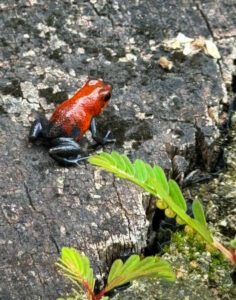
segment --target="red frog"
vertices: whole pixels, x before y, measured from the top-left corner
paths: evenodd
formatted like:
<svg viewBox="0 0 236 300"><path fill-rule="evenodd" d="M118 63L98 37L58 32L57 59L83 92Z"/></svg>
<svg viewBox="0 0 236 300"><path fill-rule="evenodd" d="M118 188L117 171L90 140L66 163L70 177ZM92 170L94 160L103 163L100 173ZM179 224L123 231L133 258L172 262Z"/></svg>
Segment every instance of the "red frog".
<svg viewBox="0 0 236 300"><path fill-rule="evenodd" d="M98 137L96 130L96 125L94 117L98 116L108 104L111 97L111 93L112 89L111 85L107 84L101 79L97 80L89 80L83 85L81 89L77 91L75 95L57 106L49 121L45 118L39 118L34 121L30 130L29 140L33 142L38 139L42 139L48 143L50 147L49 152L50 156L60 163L66 165L77 165L80 161L85 159L87 157L81 157L80 152L80 147L78 142L86 132L87 130L91 131L93 139L99 144L103 145L107 143L114 142L115 140L109 138L111 132L109 130L104 138Z"/></svg>

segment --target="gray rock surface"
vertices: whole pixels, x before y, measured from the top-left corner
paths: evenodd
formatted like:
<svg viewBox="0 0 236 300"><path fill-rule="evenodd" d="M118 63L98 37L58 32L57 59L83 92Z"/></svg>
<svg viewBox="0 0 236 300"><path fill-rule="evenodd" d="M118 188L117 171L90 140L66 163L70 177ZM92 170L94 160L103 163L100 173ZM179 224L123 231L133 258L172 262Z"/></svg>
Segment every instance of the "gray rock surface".
<svg viewBox="0 0 236 300"><path fill-rule="evenodd" d="M166 53L160 46L163 39L175 37L179 31L192 38L201 35L209 38L213 35L222 49L231 49L230 37L234 37L234 22L227 15L233 16L233 1L124 1L94 0L86 1L51 1L47 0L11 1L2 0L0 5L1 15L1 43L0 154L0 206L0 254L1 266L0 299L54 299L68 290L64 285L64 281L57 273L54 264L62 246L73 246L86 253L91 259L97 274L103 274L112 259L125 251L140 251L146 244L148 225L145 214L148 198L132 185L115 179L110 175L101 172L88 165L69 169L60 167L49 157L45 148L39 145L29 145L27 137L30 125L38 112L50 116L55 105L74 93L88 77L104 79L113 85L113 97L109 107L99 119L99 126L104 133L110 127L118 142L112 147L119 151L127 153L133 158L139 157L153 163L158 163L168 171L172 169L172 161L176 155L183 157L188 171L197 166L209 171L215 169L220 151L219 127L229 100L226 89L226 81L222 74L228 74L224 64L202 54L189 57L176 53ZM168 72L156 64L161 55L167 55L174 62L174 68ZM216 8L220 18L218 24L212 12ZM230 50L226 57L233 56ZM230 46L226 47L225 40Z"/></svg>

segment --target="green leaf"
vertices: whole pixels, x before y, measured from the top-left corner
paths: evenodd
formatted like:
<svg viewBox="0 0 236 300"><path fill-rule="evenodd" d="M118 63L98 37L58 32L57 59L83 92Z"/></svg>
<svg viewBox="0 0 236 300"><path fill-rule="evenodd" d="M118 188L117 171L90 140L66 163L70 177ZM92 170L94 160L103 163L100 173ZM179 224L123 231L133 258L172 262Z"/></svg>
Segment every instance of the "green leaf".
<svg viewBox="0 0 236 300"><path fill-rule="evenodd" d="M93 276L93 271L90 267L90 263L88 257L84 255L81 255L76 249L67 247L63 247L61 251L61 257L58 262L57 265L63 272L64 275L69 278L72 282L76 282L82 285L83 286L88 286L91 292L92 290L93 292L95 281L95 280Z"/></svg>
<svg viewBox="0 0 236 300"><path fill-rule="evenodd" d="M91 287L94 286L94 283L93 270L90 268L88 272L86 278L87 276L87 281L89 286Z"/></svg>
<svg viewBox="0 0 236 300"><path fill-rule="evenodd" d="M71 249L66 247L63 247L61 252L61 256L62 262L63 263L66 265L70 266L70 269L74 271L79 270L80 273L83 274L84 268L83 261L81 255L75 249Z"/></svg>
<svg viewBox="0 0 236 300"><path fill-rule="evenodd" d="M138 255L131 255L127 260L123 266L121 270L121 274L126 272L130 272L137 264L140 260L140 256Z"/></svg>
<svg viewBox="0 0 236 300"><path fill-rule="evenodd" d="M201 202L197 199L196 198L193 202L192 207L194 218L196 220L202 225L205 227L207 227L207 224L203 208Z"/></svg>
<svg viewBox="0 0 236 300"><path fill-rule="evenodd" d="M153 169L149 164L145 163L144 162L146 170L148 175L148 179L151 178L155 179L155 175L153 171Z"/></svg>
<svg viewBox="0 0 236 300"><path fill-rule="evenodd" d="M156 197L164 200L170 209L172 209L184 222L190 226L196 231L204 238L207 243L211 244L213 241L212 235L206 226L202 224L203 219L194 219L186 214L187 205L180 189L178 185L175 181L171 180L168 182L165 174L162 168L158 166L151 167L151 166L140 160L136 160L134 164L131 163L127 157L128 163L124 157L126 156L120 154L116 152L115 156L111 157L111 154L104 155L103 153L92 156L88 159L90 163L98 166L114 174L118 177L131 181ZM122 157L122 163L117 163L117 161L120 161L120 157ZM123 162L124 162L126 166L124 170Z"/></svg>
<svg viewBox="0 0 236 300"><path fill-rule="evenodd" d="M136 159L134 164L135 172L135 177L139 179L141 182L145 182L147 180L148 174L146 169L145 164L142 160L137 159L137 161Z"/></svg>
<svg viewBox="0 0 236 300"><path fill-rule="evenodd" d="M164 170L159 166L154 166L153 169L153 171L155 175L156 179L162 187L168 194L169 192L169 187L168 183Z"/></svg>
<svg viewBox="0 0 236 300"><path fill-rule="evenodd" d="M104 152L99 154L94 155L89 157L88 160L90 163L100 167L112 173L121 178L125 178L129 175L125 169L126 167L127 169L126 162L121 155L120 156L117 152L113 151L111 154L105 153Z"/></svg>
<svg viewBox="0 0 236 300"><path fill-rule="evenodd" d="M104 162L109 162L111 164L115 164L115 160L112 156L111 154L104 152L103 152L99 155L96 156L104 160Z"/></svg>
<svg viewBox="0 0 236 300"><path fill-rule="evenodd" d="M122 155L123 160L125 163L126 167L126 171L128 174L133 176L134 174L134 169L133 165L129 159L126 155Z"/></svg>
<svg viewBox="0 0 236 300"><path fill-rule="evenodd" d="M121 270L123 266L123 263L121 259L117 259L117 261L116 259L114 263L113 263L109 273L108 279L108 283L112 281L115 277L119 275Z"/></svg>
<svg viewBox="0 0 236 300"><path fill-rule="evenodd" d="M153 169L149 164L145 163L145 167L147 172L147 178L145 182L146 185L151 187L155 189L158 184L159 186L159 183L156 178Z"/></svg>
<svg viewBox="0 0 236 300"><path fill-rule="evenodd" d="M112 151L111 154L112 159L116 162L115 163L116 167L117 167L121 170L125 171L126 169L126 165L125 161L124 161L122 156L117 152L116 151Z"/></svg>
<svg viewBox="0 0 236 300"><path fill-rule="evenodd" d="M178 206L179 207L185 211L187 210L187 207L186 202L180 189L178 185L175 181L170 179L168 183L169 185L169 191L170 195L174 201Z"/></svg>
<svg viewBox="0 0 236 300"><path fill-rule="evenodd" d="M172 270L169 264L165 261L155 256L149 256L142 260L141 261L139 255L133 255L124 263L120 260L115 261L112 266L108 278L107 285L104 290L107 292L118 286L122 285L130 281L138 279L144 277L156 277L163 278L167 280L174 281L175 279L175 275Z"/></svg>
<svg viewBox="0 0 236 300"><path fill-rule="evenodd" d="M88 161L92 164L96 165L101 166L106 169L108 169L112 166L116 164L110 155L111 154L105 153L100 153L102 154L97 154L92 156L88 158Z"/></svg>

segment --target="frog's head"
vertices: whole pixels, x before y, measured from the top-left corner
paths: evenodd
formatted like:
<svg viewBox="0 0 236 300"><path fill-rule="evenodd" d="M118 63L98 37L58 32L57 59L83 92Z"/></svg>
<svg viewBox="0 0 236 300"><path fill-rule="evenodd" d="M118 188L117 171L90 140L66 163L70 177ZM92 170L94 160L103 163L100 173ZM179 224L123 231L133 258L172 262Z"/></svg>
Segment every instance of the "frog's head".
<svg viewBox="0 0 236 300"><path fill-rule="evenodd" d="M108 104L111 97L112 86L106 83L101 79L97 79L99 80L88 80L81 89L84 95L87 99L88 100L83 100L85 107L86 110L90 112L93 116L99 115L105 108Z"/></svg>

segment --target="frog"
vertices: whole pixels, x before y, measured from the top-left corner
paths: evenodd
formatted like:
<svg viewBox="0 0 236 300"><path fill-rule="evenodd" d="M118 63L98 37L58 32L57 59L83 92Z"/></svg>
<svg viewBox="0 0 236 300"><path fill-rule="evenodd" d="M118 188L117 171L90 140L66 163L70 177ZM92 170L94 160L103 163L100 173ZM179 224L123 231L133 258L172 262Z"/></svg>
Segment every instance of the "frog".
<svg viewBox="0 0 236 300"><path fill-rule="evenodd" d="M29 141L33 143L40 139L49 147L49 155L60 164L66 166L77 165L88 157L81 155L81 149L79 142L88 130L90 130L93 138L97 145L102 145L115 142L115 138L111 138L111 132L109 129L105 136L101 137L98 133L95 118L101 114L110 102L112 86L103 81L103 79L88 79L85 83L74 95L57 106L49 119L43 116L37 117L30 128L29 137Z"/></svg>

